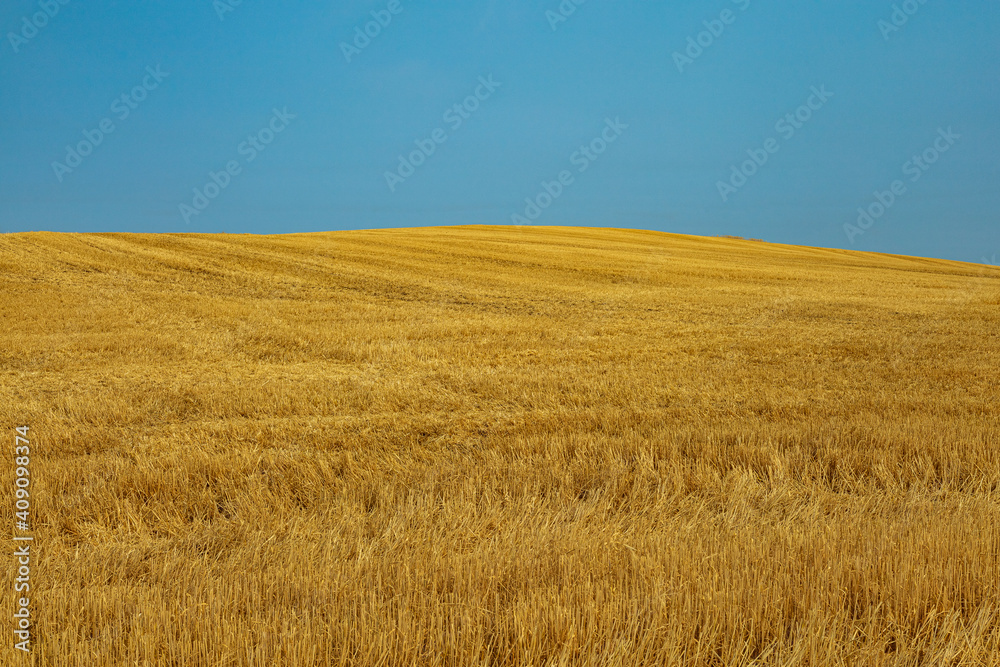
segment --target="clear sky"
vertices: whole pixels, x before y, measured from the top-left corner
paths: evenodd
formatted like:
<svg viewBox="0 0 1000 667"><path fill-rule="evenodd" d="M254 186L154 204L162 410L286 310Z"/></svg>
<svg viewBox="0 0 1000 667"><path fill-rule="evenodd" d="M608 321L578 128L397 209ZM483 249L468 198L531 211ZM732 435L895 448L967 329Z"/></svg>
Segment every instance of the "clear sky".
<svg viewBox="0 0 1000 667"><path fill-rule="evenodd" d="M451 4L394 0L289 3L272 0L113 1L109 0L5 0L0 12L0 230L275 233L464 224L531 224L642 228L703 235L736 235L770 241L997 263L1000 258L1000 1L944 0L717 0L702 2L654 2L650 0L471 0Z"/></svg>

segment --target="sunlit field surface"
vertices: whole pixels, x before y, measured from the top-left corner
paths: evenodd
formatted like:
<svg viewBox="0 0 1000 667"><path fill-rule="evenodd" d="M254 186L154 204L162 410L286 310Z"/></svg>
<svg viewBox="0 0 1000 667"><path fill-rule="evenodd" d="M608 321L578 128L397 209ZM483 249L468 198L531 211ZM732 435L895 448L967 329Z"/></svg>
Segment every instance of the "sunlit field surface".
<svg viewBox="0 0 1000 667"><path fill-rule="evenodd" d="M996 665L1000 656L1000 269L953 262L621 230L470 227L271 236L12 233L0 236L0 432L4 445L2 518L14 526L14 427L31 427L33 654L3 648L0 664L67 665ZM7 540L2 614L13 615L14 543Z"/></svg>

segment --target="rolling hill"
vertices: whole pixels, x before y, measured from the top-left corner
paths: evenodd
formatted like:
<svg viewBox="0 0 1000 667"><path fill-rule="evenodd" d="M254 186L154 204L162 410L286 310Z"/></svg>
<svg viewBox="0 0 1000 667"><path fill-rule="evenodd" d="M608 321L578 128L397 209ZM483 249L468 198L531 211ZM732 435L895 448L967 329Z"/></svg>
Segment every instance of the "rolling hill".
<svg viewBox="0 0 1000 667"><path fill-rule="evenodd" d="M0 235L0 414L11 462L4 469L4 520L14 526L14 427L30 426L33 664L46 665L831 665L1000 664L1000 269L948 261L612 229L460 227L271 236L24 233ZM4 559L9 582L18 568L13 556ZM15 593L2 603L11 619Z"/></svg>

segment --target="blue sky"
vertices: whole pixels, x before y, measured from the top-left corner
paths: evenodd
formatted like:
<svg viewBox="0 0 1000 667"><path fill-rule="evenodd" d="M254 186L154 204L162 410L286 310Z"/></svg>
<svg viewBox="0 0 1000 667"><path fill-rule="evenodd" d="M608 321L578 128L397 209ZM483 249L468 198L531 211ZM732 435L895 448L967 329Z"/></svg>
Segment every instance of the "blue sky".
<svg viewBox="0 0 1000 667"><path fill-rule="evenodd" d="M464 224L534 224L640 228L703 235L730 234L784 243L983 261L1000 257L1000 127L1000 2L924 1L717 0L709 2L476 0L442 6L405 0L283 3L264 0L147 1L7 0L0 13L0 230L275 233Z"/></svg>

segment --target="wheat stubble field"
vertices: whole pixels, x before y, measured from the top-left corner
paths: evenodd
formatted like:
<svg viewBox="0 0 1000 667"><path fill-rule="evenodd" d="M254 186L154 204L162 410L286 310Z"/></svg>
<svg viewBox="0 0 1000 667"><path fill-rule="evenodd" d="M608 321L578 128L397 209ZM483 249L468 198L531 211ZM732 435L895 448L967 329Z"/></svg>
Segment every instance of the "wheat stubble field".
<svg viewBox="0 0 1000 667"><path fill-rule="evenodd" d="M31 426L32 517L37 553L32 569L33 654L0 648L4 665L1000 665L1000 269L952 262L620 230L468 227L270 236L29 233L0 235L0 422L4 426L3 521L13 526L14 427ZM15 562L7 541L3 614L12 618Z"/></svg>

